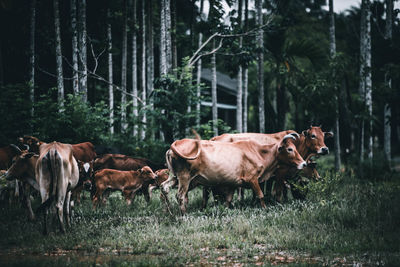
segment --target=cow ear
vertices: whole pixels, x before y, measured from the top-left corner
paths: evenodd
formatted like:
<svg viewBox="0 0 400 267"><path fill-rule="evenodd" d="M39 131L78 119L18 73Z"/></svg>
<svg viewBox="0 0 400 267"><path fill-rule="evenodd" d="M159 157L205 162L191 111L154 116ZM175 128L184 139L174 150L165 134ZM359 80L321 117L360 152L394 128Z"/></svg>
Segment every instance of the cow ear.
<svg viewBox="0 0 400 267"><path fill-rule="evenodd" d="M306 136L308 135L308 130L303 130L302 133L305 137Z"/></svg>
<svg viewBox="0 0 400 267"><path fill-rule="evenodd" d="M332 138L334 136L333 132L325 132L324 134L324 138Z"/></svg>

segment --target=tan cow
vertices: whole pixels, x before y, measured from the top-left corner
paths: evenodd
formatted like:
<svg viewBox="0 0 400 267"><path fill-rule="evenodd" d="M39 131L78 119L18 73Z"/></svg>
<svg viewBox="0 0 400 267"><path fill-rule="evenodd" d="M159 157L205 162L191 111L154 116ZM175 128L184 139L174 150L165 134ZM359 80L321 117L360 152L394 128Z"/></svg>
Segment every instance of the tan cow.
<svg viewBox="0 0 400 267"><path fill-rule="evenodd" d="M263 145L257 142L250 140L241 141L229 143L195 139L184 139L175 141L165 155L170 175L167 181L162 184L162 190L164 194L168 193L170 187L174 185L177 179L179 183L177 196L180 206L181 212L186 213L187 193L192 180L206 186L213 186L220 185L227 187L236 188L240 186L251 187L259 199L262 207L266 208L263 198L263 194L259 186L259 181L267 180L275 170L279 162L294 166L300 169L307 165L297 151L293 141L295 137L291 135L286 135L281 142L269 145Z"/></svg>
<svg viewBox="0 0 400 267"><path fill-rule="evenodd" d="M79 178L79 172L77 162L73 156L72 147L70 144L64 144L56 142L46 144L42 144L39 149L40 153L36 166L36 176L40 189L40 194L42 199L42 203L39 210L44 209L44 234L48 233L47 221L48 213L50 205L54 202L56 207L61 231L65 233L64 216L65 211L66 223L68 227L70 223L70 216L69 218L71 190L77 185Z"/></svg>
<svg viewBox="0 0 400 267"><path fill-rule="evenodd" d="M104 169L96 172L94 180L96 188L95 194L93 198L93 208L95 209L97 205L105 190L120 190L125 198L128 205L130 205L135 196L136 192L144 186L154 182L156 176L150 167L146 166L136 171L122 171L111 169Z"/></svg>
<svg viewBox="0 0 400 267"><path fill-rule="evenodd" d="M276 133L267 134L257 133L248 133L228 134L230 133L223 134L219 136L216 136L210 139L211 141L226 142L233 142L237 141L248 140L250 139L258 142L262 144L270 144L274 143L279 142L283 139L283 137L289 134L296 133L295 131L291 130L286 130L288 131L283 131Z"/></svg>

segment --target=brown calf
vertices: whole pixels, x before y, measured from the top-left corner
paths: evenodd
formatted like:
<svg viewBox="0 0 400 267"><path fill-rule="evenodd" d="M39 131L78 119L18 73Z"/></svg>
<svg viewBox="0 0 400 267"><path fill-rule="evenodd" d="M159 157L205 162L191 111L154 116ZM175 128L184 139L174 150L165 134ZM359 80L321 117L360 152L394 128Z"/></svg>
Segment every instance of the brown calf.
<svg viewBox="0 0 400 267"><path fill-rule="evenodd" d="M126 200L127 204L130 205L135 196L136 192L144 185L152 183L156 178L156 176L150 167L146 166L137 171L122 171L111 169L104 169L95 173L95 177L94 179L96 187L96 191L93 200L93 208L95 209L98 203L104 192L108 189L113 190L117 190L121 191Z"/></svg>

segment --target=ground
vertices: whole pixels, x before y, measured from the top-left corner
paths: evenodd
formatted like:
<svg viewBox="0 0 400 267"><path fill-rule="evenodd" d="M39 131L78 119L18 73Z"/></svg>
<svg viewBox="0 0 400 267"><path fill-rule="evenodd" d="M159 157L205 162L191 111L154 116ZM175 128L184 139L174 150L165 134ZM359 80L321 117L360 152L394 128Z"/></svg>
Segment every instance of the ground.
<svg viewBox="0 0 400 267"><path fill-rule="evenodd" d="M146 203L141 195L137 197L132 206L128 207L117 192L111 196L106 206L93 211L87 194L82 204L75 207L72 226L64 235L58 231L57 224L53 222L53 232L46 236L41 235L41 218L34 222L28 222L24 209L17 205L9 206L7 202L0 205L0 266L38 265L42 266L67 265L109 265L116 266L227 265L231 266L288 264L294 266L324 265L329 266L353 265L359 263L366 267L379 265L394 266L400 261L400 182L398 174L393 173L379 179L361 179L349 174L336 174L325 172L322 181L309 184L307 199L303 202L290 199L288 203L280 204L269 201L267 209L261 209L258 203L252 203L251 191L246 191L245 200L241 202L235 201L234 208L228 209L221 205L211 203L207 209L201 212L201 190L194 190L189 193L188 213L183 216L179 215L177 204L174 198L175 190L170 193L170 200L173 205L172 216L167 211L156 190L150 203ZM39 204L36 199L34 206Z"/></svg>

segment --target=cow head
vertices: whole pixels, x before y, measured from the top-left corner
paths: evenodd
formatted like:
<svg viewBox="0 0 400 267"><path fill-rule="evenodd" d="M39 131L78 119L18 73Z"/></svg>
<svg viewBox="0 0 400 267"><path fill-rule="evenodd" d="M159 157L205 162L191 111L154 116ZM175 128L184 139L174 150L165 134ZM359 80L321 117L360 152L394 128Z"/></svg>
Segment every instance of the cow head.
<svg viewBox="0 0 400 267"><path fill-rule="evenodd" d="M283 164L287 165L296 166L298 170L299 169L303 169L307 164L298 152L294 143L296 139L297 132L296 135L291 134L286 135L282 140L279 145L278 150L278 161Z"/></svg>
<svg viewBox="0 0 400 267"><path fill-rule="evenodd" d="M316 169L316 162L311 160L309 160L308 162L307 160L307 165L302 171L302 175L310 179L320 180L320 176L317 170Z"/></svg>
<svg viewBox="0 0 400 267"><path fill-rule="evenodd" d="M33 176L35 164L36 163L31 161L33 156L35 156L37 160L38 155L35 155L34 153L26 151L21 151L20 149L20 153L13 158L13 160L12 164L5 174L4 173L4 177L8 180L19 179L25 178L28 175Z"/></svg>
<svg viewBox="0 0 400 267"><path fill-rule="evenodd" d="M145 166L139 170L139 175L140 179L146 183L154 183L157 176L156 175L149 166Z"/></svg>
<svg viewBox="0 0 400 267"><path fill-rule="evenodd" d="M18 138L18 142L21 147L24 145L27 145L30 152L35 152L33 153L39 154L39 146L44 142L41 142L38 138L31 136L24 136Z"/></svg>
<svg viewBox="0 0 400 267"><path fill-rule="evenodd" d="M316 153L322 155L328 154L329 152L329 148L325 145L324 140L325 138L332 137L334 133L330 132L323 132L320 126L312 126L308 129L303 131L302 134L304 135L305 139L305 144L308 150L312 153Z"/></svg>
<svg viewBox="0 0 400 267"><path fill-rule="evenodd" d="M79 179L81 180L85 187L85 189L90 190L91 186L91 179L94 175L93 166L93 161L87 162L83 162L79 160L77 160L79 171Z"/></svg>

